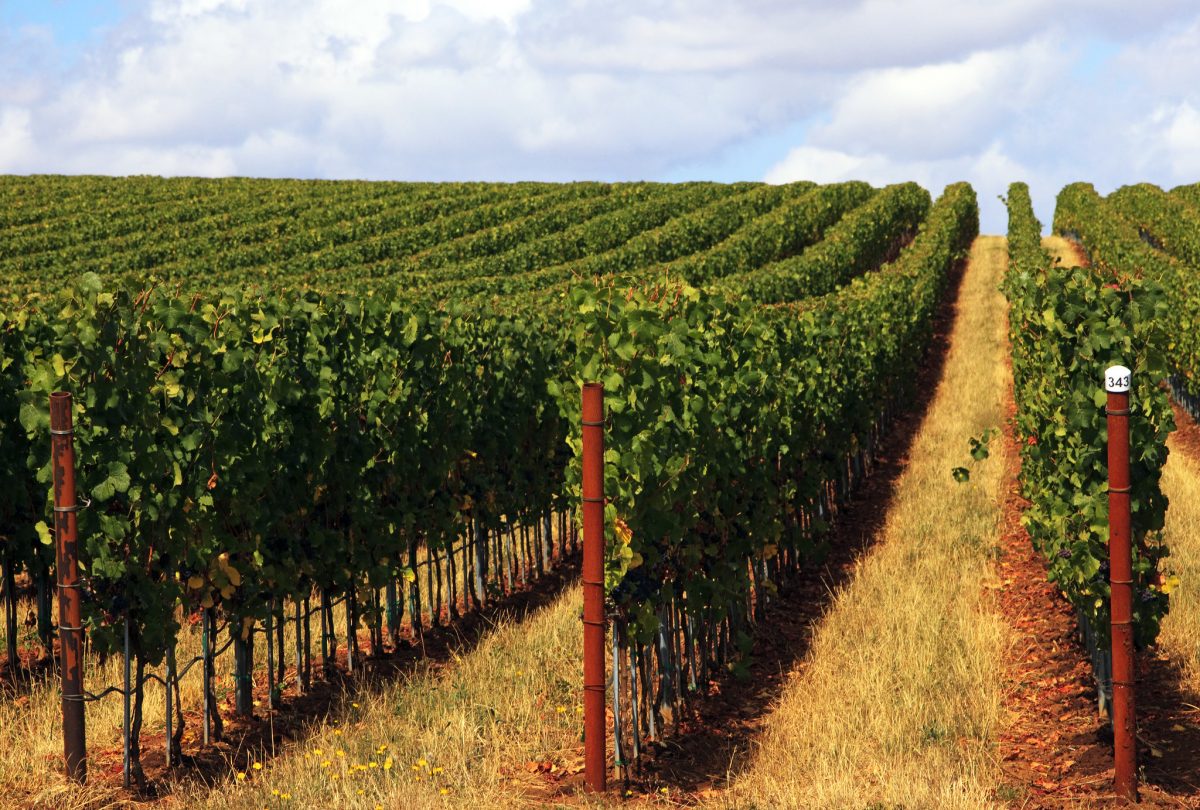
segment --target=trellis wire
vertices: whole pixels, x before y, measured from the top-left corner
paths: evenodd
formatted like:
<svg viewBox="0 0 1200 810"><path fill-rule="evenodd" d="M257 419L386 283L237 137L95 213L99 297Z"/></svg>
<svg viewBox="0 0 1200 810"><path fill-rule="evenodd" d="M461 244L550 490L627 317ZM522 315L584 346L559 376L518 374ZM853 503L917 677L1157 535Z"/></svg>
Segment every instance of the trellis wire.
<svg viewBox="0 0 1200 810"><path fill-rule="evenodd" d="M409 625L415 639L423 633L427 615L420 602L420 573L424 573L427 592L432 594L427 608L430 627L440 626L443 602L443 581L450 601L447 609L451 618L458 616L456 555L461 554L468 567L462 580L473 577L480 606L486 606L486 587L490 582L499 593L515 593L518 582L526 587L551 569L528 540L528 526L506 522L502 529L489 533L482 524L467 520L465 539L441 549L424 546L425 558L419 561L416 548L411 549L410 566L415 578L409 584L410 608ZM214 608L200 610L201 652L181 665L170 649L162 677L150 671L133 684L129 619L125 618L122 687L109 687L97 693L85 692L80 700L92 702L113 694L122 695L122 782L127 788L131 781L131 729L133 722L132 697L150 681L164 686L166 764L172 765L173 694L194 665L201 664L202 710L202 746L214 744L213 732L218 720L214 699L215 663L240 637L240 629L227 621L218 627ZM311 690L311 617L316 612L322 619L321 649L328 676L336 667L337 637L333 625L333 608L346 603L347 674L353 677L358 615L354 589L335 598L321 591L319 604L311 606L309 594L294 600L296 674L295 683L298 694ZM281 605L277 611L274 598L264 626L253 626L250 634L267 633L268 709L277 708L276 648L283 668L283 636L287 620ZM15 626L17 605L12 564L6 561L2 571L6 622ZM565 512L559 512L559 564L578 547L578 533L570 526ZM552 510L536 518L535 539L554 524ZM393 644L398 639L400 622L403 618L403 602L397 599ZM541 541L546 549L554 547L550 531ZM221 645L215 645L214 639L228 630L229 638ZM9 650L16 645L16 633L9 631ZM403 585L392 581L386 587L399 591ZM524 540L519 550L516 540L518 528ZM489 555L488 540L496 544ZM247 676L252 678L253 658ZM502 563L506 555L511 568ZM282 675L277 688L282 691ZM372 589L377 600L379 589ZM481 547L485 558L480 562Z"/></svg>
<svg viewBox="0 0 1200 810"><path fill-rule="evenodd" d="M747 559L744 572L746 586L744 600L728 605L718 620L712 607L690 604L686 591L663 604L658 611L659 627L649 645L632 640L625 619L617 614L611 618L612 674L609 681L613 718L614 770L627 781L640 771L647 744L662 744L670 726L676 728L694 697L707 691L711 679L736 661L739 635L751 632L764 617L774 589L799 575L802 561L795 547L781 548L772 559ZM794 528L802 539L816 538L818 521L827 522L850 503L852 495L875 469L881 428L895 417L889 405L856 449L840 460L832 478L822 482L814 499L796 508Z"/></svg>

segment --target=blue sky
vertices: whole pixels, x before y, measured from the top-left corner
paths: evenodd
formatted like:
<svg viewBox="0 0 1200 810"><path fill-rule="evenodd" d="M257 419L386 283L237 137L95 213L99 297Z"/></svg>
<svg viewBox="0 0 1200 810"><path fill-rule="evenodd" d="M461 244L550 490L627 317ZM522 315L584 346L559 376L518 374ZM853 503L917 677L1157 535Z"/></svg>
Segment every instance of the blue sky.
<svg viewBox="0 0 1200 810"><path fill-rule="evenodd" d="M66 48L66 58L77 56L88 44L101 38L107 29L121 20L126 11L121 4L112 0L1 0L0 5L0 25L6 29L37 28L46 29L57 43Z"/></svg>
<svg viewBox="0 0 1200 810"><path fill-rule="evenodd" d="M1183 0L1095 0L455 0L0 0L0 172L294 176L390 179L768 179L864 179L876 184L914 179L935 191L953 180L970 179L980 193L985 232L1004 231L1003 209L997 198L1013 179L1029 181L1041 219L1051 218L1055 192L1072 179L1091 179L1102 192L1142 179L1168 186L1200 179L1200 5Z"/></svg>

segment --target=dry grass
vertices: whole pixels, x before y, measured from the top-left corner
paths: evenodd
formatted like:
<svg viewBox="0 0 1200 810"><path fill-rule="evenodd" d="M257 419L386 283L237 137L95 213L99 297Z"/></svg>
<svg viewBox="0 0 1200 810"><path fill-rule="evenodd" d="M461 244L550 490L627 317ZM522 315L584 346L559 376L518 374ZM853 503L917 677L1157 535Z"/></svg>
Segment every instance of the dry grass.
<svg viewBox="0 0 1200 810"><path fill-rule="evenodd" d="M15 695L0 696L0 807L87 808L137 806L120 788L123 701L118 694L87 704L86 721L90 784L82 789L66 783L62 775L61 709L57 678L21 687ZM181 682L181 700L190 717L183 748L185 754L198 752L201 729L197 715L202 705L201 672L197 663ZM162 686L154 683L147 685L143 731L143 756L162 747L166 703ZM92 656L85 661L85 687L94 692L122 683L123 659L115 655L102 668ZM215 658L214 690L223 715L228 719L234 686L232 651ZM289 669L284 695L294 694L295 628L288 605L284 652ZM199 624L182 630L177 653L181 666L201 650ZM335 707L329 723L360 722L365 715L348 695ZM267 644L260 634L255 645L255 684L266 689ZM315 612L312 618L313 678L320 678L320 618ZM556 690L554 716L559 722L575 715L574 705ZM334 607L334 624L344 660L345 642L345 606L340 604ZM175 786L188 796L187 807L196 804L207 785ZM423 614L428 625L429 611L425 567L421 568ZM31 648L36 645L36 632L23 630L21 644ZM459 566L457 592L465 595L464 568ZM533 739L540 739L541 732L533 725L521 729ZM383 712L390 712L397 702L385 694ZM506 683L507 679L497 672L488 684ZM566 617L571 607L562 602L556 609ZM21 604L19 614L23 618L33 605ZM266 714L266 707L256 701L255 713ZM235 769L231 766L225 777L235 782ZM365 635L360 626L360 644L366 653ZM270 751L262 751L258 758L270 762ZM556 711L557 704L568 707L561 718ZM318 722L314 732L319 737L326 729ZM543 688L539 694L548 701L551 692ZM224 644L228 635L223 632L217 643ZM443 599L450 585L443 580ZM417 674L408 683L416 683L423 675ZM342 806L322 802L317 806ZM244 787L237 795L250 794ZM555 555L559 542L555 531ZM363 705L374 698L362 697ZM569 658L559 649L559 658ZM427 558L422 550L420 563Z"/></svg>
<svg viewBox="0 0 1200 810"><path fill-rule="evenodd" d="M949 471L969 458L966 438L1002 424L1006 386L1004 301L997 288L1007 258L1004 239L986 236L976 242L958 301L958 313L944 375L897 487L878 545L859 563L854 579L836 597L816 632L810 653L784 693L749 767L721 802L727 806L828 808L865 807L943 808L989 806L998 776L994 761L994 738L1001 721L1001 667L1006 631L985 592L1000 522L1000 505L1006 484L999 440L992 445L993 458L973 466L970 483L956 484Z"/></svg>
<svg viewBox="0 0 1200 810"><path fill-rule="evenodd" d="M86 705L86 721L90 784L84 790L66 784L62 776L61 707L57 677L19 689L17 695L0 699L0 807L5 806L6 797L21 796L20 801L9 805L63 808L120 806L119 774L121 770L123 702L121 696L114 694ZM185 735L184 752L196 752L201 725L194 715L202 705L201 666L195 664L181 682L181 697L185 711L193 715ZM145 738L156 736L160 748L165 727L165 694L160 684L147 685L143 731L143 754L151 749ZM118 654L101 667L91 655L85 659L84 684L89 691L96 692L123 683L123 659ZM215 659L214 691L224 715L230 710L224 700L233 694L233 657L229 651ZM181 664L201 652L199 625L183 629L177 653ZM255 646L255 679L260 685L266 681L266 641L261 635ZM285 649L290 664L295 644L294 625L288 624L285 631ZM313 617L315 673L320 671L318 616ZM336 626L343 631L338 640L344 645L345 612L342 606L335 607ZM154 671L161 676L165 673L161 667ZM217 643L224 644L224 633ZM291 680L284 685L295 688Z"/></svg>
<svg viewBox="0 0 1200 810"><path fill-rule="evenodd" d="M1080 264L1080 257L1077 249L1073 243L1061 236L1053 235L1042 238L1042 247L1051 254L1052 259L1057 259L1064 267L1072 267Z"/></svg>
<svg viewBox="0 0 1200 810"><path fill-rule="evenodd" d="M1170 595L1170 610L1162 625L1159 645L1161 650L1180 664L1184 680L1183 687L1192 692L1200 692L1200 463L1169 439L1168 446L1171 450L1163 475L1162 488L1170 500L1163 537L1171 553L1165 564L1167 570L1179 576L1180 584Z"/></svg>
<svg viewBox="0 0 1200 810"><path fill-rule="evenodd" d="M879 544L859 565L853 582L838 594L816 633L810 655L794 676L747 768L722 801L731 807L987 807L996 778L993 739L1001 718L1000 668L1006 633L986 594L1002 496L1004 463L997 458L973 465L969 484L954 483L949 470L968 461L967 438L1001 425L1005 387L1003 301L996 289L1006 256L1003 239L981 238L959 295L959 314L944 377L900 479ZM523 622L501 622L475 647L443 666L428 664L365 700L347 695L326 720L239 781L233 768L216 786L181 786L171 804L192 808L330 807L387 808L504 807L555 804L541 777L526 764L543 762L571 770L580 756L578 587ZM37 797L45 807L100 806L117 795L94 788L72 795L51 770L61 756L56 691L41 687L22 705L0 702L0 796ZM120 700L89 707L89 745L110 767L119 765ZM146 731L161 729L163 706L161 689L151 689ZM106 671L89 673L89 686L119 681L117 660ZM199 705L198 678L193 677L184 701ZM231 689L228 662L222 662L222 684Z"/></svg>
<svg viewBox="0 0 1200 810"><path fill-rule="evenodd" d="M318 807L375 808L513 807L545 800L542 777L526 768L527 763L549 762L560 769L577 763L580 753L579 659L582 639L578 617L581 594L576 585L550 607L523 622L500 624L474 649L443 667L426 667L357 706L347 700L340 715L314 728L313 734L258 771L249 771L246 780L227 782L212 791L198 790L182 797L184 806L199 808Z"/></svg>

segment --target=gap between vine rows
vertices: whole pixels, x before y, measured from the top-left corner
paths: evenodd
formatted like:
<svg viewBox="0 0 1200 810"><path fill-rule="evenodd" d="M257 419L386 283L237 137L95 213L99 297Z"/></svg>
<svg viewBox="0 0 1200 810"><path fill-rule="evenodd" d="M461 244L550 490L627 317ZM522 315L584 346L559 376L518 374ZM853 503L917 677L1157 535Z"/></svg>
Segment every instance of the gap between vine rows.
<svg viewBox="0 0 1200 810"><path fill-rule="evenodd" d="M958 294L967 262L964 258L953 267L943 298L935 315L933 333L908 408L902 408L880 444L875 469L853 496L849 505L836 512L821 559L813 559L796 580L781 588L756 627L747 675L740 679L727 674L711 683L706 694L693 699L680 722L661 744L651 744L643 758L641 774L625 788L632 792L631 800L661 798L660 789L668 788L673 801L692 804L718 794L750 761L757 738L769 722L771 710L791 678L803 677L804 663L816 625L821 621L834 596L853 576L857 561L869 551L885 523L899 477L906 468L909 449L920 430L942 375L957 307Z"/></svg>
<svg viewBox="0 0 1200 810"><path fill-rule="evenodd" d="M1003 435L1011 468L994 584L997 606L1013 631L1013 642L1007 653L1004 699L1008 722L999 735L999 761L1003 781L994 794L998 801L1022 808L1127 807L1112 791L1113 761L1112 733L1107 718L1100 717L1091 666L1081 641L1076 615L1054 583L1047 581L1045 563L1019 520L1027 502L1021 497L1019 480L1020 456L1014 433L1015 406L1010 389ZM1178 665L1159 649L1138 653L1136 705L1138 726L1141 807L1200 807L1200 728L1196 720L1200 697L1185 690ZM1200 429L1178 407L1174 408L1178 429L1171 445L1185 447L1200 461ZM1047 241L1047 248L1070 263L1087 263L1074 245L1058 239Z"/></svg>

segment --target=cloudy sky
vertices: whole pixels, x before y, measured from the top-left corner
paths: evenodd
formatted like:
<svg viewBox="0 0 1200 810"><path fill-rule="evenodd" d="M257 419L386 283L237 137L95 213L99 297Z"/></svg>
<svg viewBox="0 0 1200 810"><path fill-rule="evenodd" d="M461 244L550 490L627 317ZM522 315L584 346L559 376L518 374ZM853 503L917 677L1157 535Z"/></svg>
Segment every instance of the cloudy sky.
<svg viewBox="0 0 1200 810"><path fill-rule="evenodd" d="M936 191L952 180L969 179L980 193L986 232L1003 232L1006 223L997 196L1016 178L1030 182L1041 219L1050 220L1055 192L1067 181L1087 178L1104 191L1142 179L1168 186L1200 180L1200 5L1191 0L810 0L58 0L0 0L0 173L188 174L391 179L817 180L862 179L878 184L911 178Z"/></svg>

